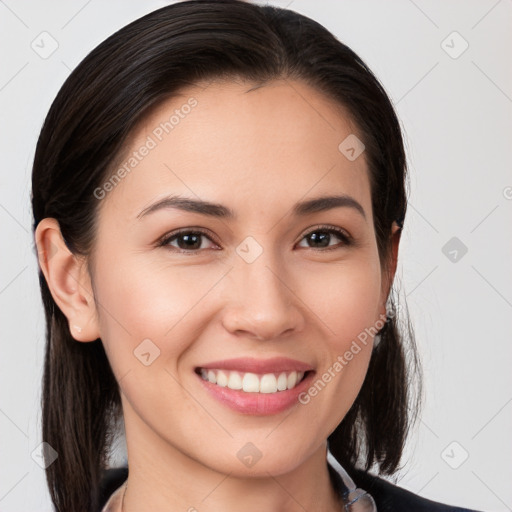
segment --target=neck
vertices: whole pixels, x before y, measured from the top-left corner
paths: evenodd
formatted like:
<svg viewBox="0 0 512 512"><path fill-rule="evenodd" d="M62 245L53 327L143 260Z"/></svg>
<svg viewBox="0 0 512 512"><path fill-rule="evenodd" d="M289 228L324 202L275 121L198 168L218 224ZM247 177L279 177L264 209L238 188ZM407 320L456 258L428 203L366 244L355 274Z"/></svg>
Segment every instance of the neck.
<svg viewBox="0 0 512 512"><path fill-rule="evenodd" d="M264 476L237 476L233 473L220 473L180 451L159 437L142 422L131 431L126 427L126 437L129 461L129 475L123 501L122 512L145 510L172 512L239 512L242 503L244 512L259 512L263 510L272 512L335 511L344 510L341 501L331 483L326 457L327 444L323 444L308 458L288 472L276 476L264 471ZM142 434L138 428L146 429Z"/></svg>

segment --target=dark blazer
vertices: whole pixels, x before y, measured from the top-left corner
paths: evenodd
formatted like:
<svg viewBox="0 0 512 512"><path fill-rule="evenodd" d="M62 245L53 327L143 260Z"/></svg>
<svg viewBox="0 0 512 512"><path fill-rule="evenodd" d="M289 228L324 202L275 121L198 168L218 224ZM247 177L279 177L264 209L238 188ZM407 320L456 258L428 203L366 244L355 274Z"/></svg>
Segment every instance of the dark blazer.
<svg viewBox="0 0 512 512"><path fill-rule="evenodd" d="M352 471L350 475L357 487L365 490L372 496L376 504L378 512L480 512L475 510L456 507L432 501L401 488L379 477L363 471ZM101 500L99 512L104 506L110 495L128 478L128 467L107 469L100 483L101 491ZM349 491L339 475L334 471L330 471L334 483L341 494Z"/></svg>
<svg viewBox="0 0 512 512"><path fill-rule="evenodd" d="M350 475L357 487L365 490L372 496L376 504L378 512L480 512L473 509L462 508L437 502L427 499L395 485L382 478L376 476L361 470L351 471Z"/></svg>

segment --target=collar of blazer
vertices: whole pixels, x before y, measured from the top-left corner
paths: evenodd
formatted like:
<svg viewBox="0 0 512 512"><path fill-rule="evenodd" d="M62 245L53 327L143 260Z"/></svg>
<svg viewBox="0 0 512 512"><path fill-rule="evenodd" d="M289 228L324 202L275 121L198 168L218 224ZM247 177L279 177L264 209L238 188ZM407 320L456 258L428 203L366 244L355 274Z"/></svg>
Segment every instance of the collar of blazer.
<svg viewBox="0 0 512 512"><path fill-rule="evenodd" d="M343 467L339 463L328 450L327 457L328 467L331 477L336 489L343 500L346 512L378 512L374 499L367 491L356 486L354 482Z"/></svg>

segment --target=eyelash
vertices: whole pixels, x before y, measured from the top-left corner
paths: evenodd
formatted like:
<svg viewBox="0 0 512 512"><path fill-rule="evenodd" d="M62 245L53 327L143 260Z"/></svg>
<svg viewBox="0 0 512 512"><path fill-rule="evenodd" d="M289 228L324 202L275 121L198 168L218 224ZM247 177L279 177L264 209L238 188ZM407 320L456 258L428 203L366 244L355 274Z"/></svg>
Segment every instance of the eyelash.
<svg viewBox="0 0 512 512"><path fill-rule="evenodd" d="M343 230L332 226L319 225L314 227L311 231L305 233L299 241L300 242L309 235L319 232L326 233L333 233L341 239L343 244L324 248L308 248L317 252L322 252L334 250L349 246L353 244L352 237ZM193 235L199 235L204 236L213 242L219 245L215 238L207 232L199 229L195 230L190 228L186 228L164 235L157 243L157 247L162 247L171 248L168 244L179 236L184 234ZM201 249L191 250L186 250L174 247L170 250L177 252L191 255L202 251Z"/></svg>

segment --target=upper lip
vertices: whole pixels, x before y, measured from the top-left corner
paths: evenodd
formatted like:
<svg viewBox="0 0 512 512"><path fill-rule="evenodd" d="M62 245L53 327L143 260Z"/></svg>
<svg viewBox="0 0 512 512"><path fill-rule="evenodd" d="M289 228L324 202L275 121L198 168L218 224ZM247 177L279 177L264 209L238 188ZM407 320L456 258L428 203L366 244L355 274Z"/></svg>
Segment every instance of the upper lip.
<svg viewBox="0 0 512 512"><path fill-rule="evenodd" d="M268 359L244 358L236 358L211 362L200 366L197 368L212 369L221 369L264 374L267 373L275 373L297 371L305 372L314 369L310 364L300 361L284 357L275 357Z"/></svg>

